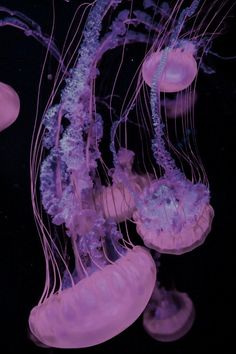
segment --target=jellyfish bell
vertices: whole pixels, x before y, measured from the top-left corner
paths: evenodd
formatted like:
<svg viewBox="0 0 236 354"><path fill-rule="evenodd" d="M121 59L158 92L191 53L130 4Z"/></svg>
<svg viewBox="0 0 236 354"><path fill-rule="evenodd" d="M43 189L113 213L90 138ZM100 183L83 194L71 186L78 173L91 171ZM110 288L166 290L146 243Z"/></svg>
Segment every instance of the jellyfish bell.
<svg viewBox="0 0 236 354"><path fill-rule="evenodd" d="M194 80L196 76L198 71L197 67L197 63L193 55L194 51L192 45L189 44L184 47L176 48L172 48L168 51L167 58L164 69L161 75L158 88L160 92L178 92L183 90L190 86ZM150 55L144 62L142 68L142 75L145 82L150 88L152 84L153 77L156 71L162 60L163 50L158 50Z"/></svg>
<svg viewBox="0 0 236 354"><path fill-rule="evenodd" d="M118 184L106 187L103 187L97 196L95 202L98 208L102 209L104 217L113 219L117 222L121 222L131 217L134 210L135 205L134 200L132 196L127 188L125 188L123 184Z"/></svg>
<svg viewBox="0 0 236 354"><path fill-rule="evenodd" d="M134 152L125 148L120 148L117 154L117 162L115 168L110 173L113 182L112 185L106 187L104 186L100 187L95 193L95 203L97 210L102 210L104 217L109 218L117 222L122 222L131 218L136 206L135 203L136 199L135 196L141 192L145 186L148 186L153 178L153 176L148 174L138 174L132 171L132 167L135 154ZM123 178L125 174L125 183Z"/></svg>
<svg viewBox="0 0 236 354"><path fill-rule="evenodd" d="M187 294L174 290L168 291L163 288L157 289L155 287L154 293L151 298L149 303L144 312L143 317L143 326L147 333L154 339L158 341L167 342L175 341L181 338L188 333L192 326L195 318L195 311L193 303Z"/></svg>
<svg viewBox="0 0 236 354"><path fill-rule="evenodd" d="M135 221L138 234L142 237L144 242L147 247L154 249L161 253L178 254L182 254L190 251L202 244L205 240L211 229L211 225L214 214L213 208L209 205L209 193L207 187L200 183L194 184L187 180L171 180L163 177L157 181L153 181L152 185L148 188L144 189L143 193L140 197L139 205L133 215Z"/></svg>
<svg viewBox="0 0 236 354"><path fill-rule="evenodd" d="M63 348L79 348L93 346L109 339L121 332L134 322L142 313L150 298L156 281L156 270L154 261L147 250L139 246L135 246L132 250L128 250L125 255L121 257L115 262L106 266L102 269L83 279L73 286L52 295L44 302L33 308L29 317L29 323L30 329L33 335L39 342L52 347Z"/></svg>
<svg viewBox="0 0 236 354"><path fill-rule="evenodd" d="M18 95L14 89L10 86L4 83L0 82L0 131L4 130L5 129L15 122L19 114L20 110L20 100Z"/></svg>
<svg viewBox="0 0 236 354"><path fill-rule="evenodd" d="M143 175L134 174L129 176L129 188L122 183L114 183L110 186L106 187L103 186L97 193L95 203L97 210L102 210L103 214L105 218L110 218L117 222L122 222L126 220L131 218L136 207L135 199L135 195L140 193L143 190L144 186L148 186L152 177Z"/></svg>

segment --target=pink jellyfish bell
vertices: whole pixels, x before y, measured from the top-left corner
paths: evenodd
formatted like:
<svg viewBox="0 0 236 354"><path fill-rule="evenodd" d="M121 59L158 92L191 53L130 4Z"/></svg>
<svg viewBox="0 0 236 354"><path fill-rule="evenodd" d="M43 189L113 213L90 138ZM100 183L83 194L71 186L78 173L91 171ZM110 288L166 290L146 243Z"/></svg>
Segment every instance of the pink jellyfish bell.
<svg viewBox="0 0 236 354"><path fill-rule="evenodd" d="M193 303L187 294L175 290L173 291L168 291L163 288L155 288L150 301L143 314L143 324L144 328L149 335L156 340L164 342L168 342L175 341L186 335L192 326L195 318L195 311Z"/></svg>
<svg viewBox="0 0 236 354"><path fill-rule="evenodd" d="M136 246L115 262L95 272L79 281L76 285L53 294L42 303L32 309L29 319L29 326L34 339L48 346L62 348L81 348L96 345L109 339L121 332L134 322L140 315L144 309L150 298L155 284L156 276L156 271L155 264L150 255L143 247Z"/></svg>
<svg viewBox="0 0 236 354"><path fill-rule="evenodd" d="M193 55L194 51L194 46L190 43L184 45L184 47L171 49L169 50L167 60L163 71L160 78L159 88L160 92L177 92L185 89L191 85L196 76L197 72L197 64L195 59ZM163 50L158 50L150 55L144 62L142 68L142 74L143 78L147 85L151 87L153 77L161 61Z"/></svg>
<svg viewBox="0 0 236 354"><path fill-rule="evenodd" d="M14 89L10 86L4 83L0 82L0 131L4 130L5 129L15 122L19 114L20 108L20 100L18 95Z"/></svg>
<svg viewBox="0 0 236 354"><path fill-rule="evenodd" d="M209 202L208 191L202 183L194 184L187 180L169 179L162 178L153 182L150 187L145 188L141 196L136 210L133 215L136 225L138 234L142 237L146 246L156 250L161 253L174 254L182 254L190 251L203 244L211 229L212 220L214 216L214 212Z"/></svg>

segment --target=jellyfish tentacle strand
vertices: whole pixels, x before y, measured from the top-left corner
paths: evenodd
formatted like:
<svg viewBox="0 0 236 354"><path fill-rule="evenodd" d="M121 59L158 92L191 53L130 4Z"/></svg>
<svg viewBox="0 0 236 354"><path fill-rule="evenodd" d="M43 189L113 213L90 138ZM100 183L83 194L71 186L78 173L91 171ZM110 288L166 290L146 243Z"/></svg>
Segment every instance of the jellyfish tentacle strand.
<svg viewBox="0 0 236 354"><path fill-rule="evenodd" d="M64 64L59 50L50 36L43 34L40 26L35 22L22 13L18 11L14 11L4 7L0 6L0 13L8 13L12 17L5 17L0 20L0 27L10 26L19 29L23 31L26 36L30 36L37 40L41 44L45 47L49 49L51 53L60 64L63 72L66 72L65 66Z"/></svg>

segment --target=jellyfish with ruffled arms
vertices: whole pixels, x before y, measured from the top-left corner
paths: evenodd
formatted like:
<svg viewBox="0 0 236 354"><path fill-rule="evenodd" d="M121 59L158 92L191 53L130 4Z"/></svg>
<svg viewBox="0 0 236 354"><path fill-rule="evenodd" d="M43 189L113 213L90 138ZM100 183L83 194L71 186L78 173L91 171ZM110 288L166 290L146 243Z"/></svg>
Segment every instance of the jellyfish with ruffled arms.
<svg viewBox="0 0 236 354"><path fill-rule="evenodd" d="M224 16L217 23L217 17L223 10L227 13L230 9L230 3L224 2L216 12L217 2L212 3L208 8L205 2L195 1L188 7L182 10L183 3L179 1L172 8L166 4L164 8L165 18L160 15L159 8L145 1L146 6L154 8L160 19L156 33L152 36L152 28L149 28L151 46L142 63L138 68L134 84L125 96L120 117L114 121L111 130L111 140L110 149L113 155L116 179L125 185L134 200L135 209L133 215L133 219L137 226L137 231L144 241L146 246L164 253L180 254L190 251L203 243L210 231L214 213L210 203L210 194L207 176L198 151L194 130L194 119L193 108L188 114L184 114L176 123L167 122L168 113L165 114L165 95L192 91L194 98L197 74L200 70L209 75L212 71L206 69L204 62L204 55L210 52L212 40L220 31ZM135 114L143 119L138 121L140 133L140 144L142 148L142 155L134 157L140 162L140 156L145 156L143 138L146 137L146 145L152 138L152 149L153 159L147 153L142 166L147 170L149 165L156 177L143 189L142 193L138 193L129 181L126 170L122 168L117 160L117 151L123 141L129 147L129 131L127 127ZM122 131L125 136L124 140L119 139ZM133 24L135 20L129 19L125 21ZM181 146L177 141L186 141ZM131 89L136 85L136 88L132 94ZM189 136L189 129L194 133ZM147 18L142 16L143 20L147 22ZM151 87L150 95L147 86ZM137 17L142 15L136 12ZM181 137L181 128L184 133ZM157 168L153 167L156 162ZM132 129L130 135L134 134ZM145 83L144 88L142 79Z"/></svg>
<svg viewBox="0 0 236 354"><path fill-rule="evenodd" d="M209 203L209 190L206 176L200 159L199 163L200 169L195 172L193 167L197 159L195 154L193 162L188 155L183 155L183 159L190 164L190 168L193 173L192 180L187 178L176 163L167 149L164 134L164 121L161 121L160 102L160 92L176 92L184 90L194 83L197 73L198 64L196 60L198 48L197 43L186 38L180 40L180 35L185 22L197 12L200 1L194 1L191 6L181 11L178 2L174 8L172 15L176 20L168 39L162 39L159 33L157 41L153 47L158 46L158 49L148 55L142 66L142 75L145 82L151 86L150 101L152 121L154 136L152 140L152 148L154 159L164 173L162 177L155 180L138 195L130 185L130 190L135 199L136 209L133 216L137 226L137 230L147 246L164 253L180 254L191 250L203 243L211 228L211 224L214 213ZM114 143L114 137L118 126L126 120L126 116L114 123L111 136L111 149L116 163L116 151ZM128 186L128 178L120 172L120 178ZM201 182L200 178L201 169L206 183ZM180 11L180 16L173 15L176 11ZM193 28L189 34L195 34ZM172 142L167 140L170 146ZM201 43L205 42L202 37Z"/></svg>
<svg viewBox="0 0 236 354"><path fill-rule="evenodd" d="M43 206L52 219L54 225L64 225L66 235L71 241L74 263L72 273L55 241L46 229L38 212L38 207L35 200L35 185L32 184L35 216L42 233L42 242L45 255L47 271L45 288L39 304L32 309L29 318L29 324L32 335L39 341L49 346L64 348L77 348L90 346L101 343L124 330L142 313L151 295L155 283L156 275L155 265L148 251L141 247L132 245L129 239L125 240L113 220L109 217L105 218L102 212L97 207L93 199L94 191L94 178L100 153L98 147L103 134L103 124L101 116L95 112L92 94L94 75L101 45L99 38L102 20L111 6L117 6L116 2L105 0L96 2L91 10L87 20L77 62L66 81L59 103L48 108L43 119L44 134L43 139L43 146L47 151L47 156L42 162L40 170L40 188ZM37 146L37 135L33 151L31 171L34 180L38 168L37 153L43 147ZM64 268L61 275L56 258L60 258ZM50 273L54 273L54 284L49 283ZM144 267L145 272L140 273Z"/></svg>
<svg viewBox="0 0 236 354"><path fill-rule="evenodd" d="M152 141L152 147L154 156L156 161L164 170L164 176L157 181L154 181L150 188L145 189L134 217L137 223L137 230L149 247L154 248L160 252L169 253L180 254L193 249L203 243L210 230L213 216L213 210L209 203L209 193L208 186L201 183L194 183L190 181L180 172L170 154L166 149L163 137L163 124L160 117L160 91L169 92L173 92L180 91L187 88L193 81L197 73L197 64L193 55L194 51L194 47L191 42L178 42L178 38L184 20L193 15L196 11L200 1L194 1L190 7L183 10L180 15L176 27L173 32L170 39L170 44L164 49L153 54L143 63L143 76L145 81L150 84L149 80L151 77L151 92L150 99L154 132L154 137Z"/></svg>

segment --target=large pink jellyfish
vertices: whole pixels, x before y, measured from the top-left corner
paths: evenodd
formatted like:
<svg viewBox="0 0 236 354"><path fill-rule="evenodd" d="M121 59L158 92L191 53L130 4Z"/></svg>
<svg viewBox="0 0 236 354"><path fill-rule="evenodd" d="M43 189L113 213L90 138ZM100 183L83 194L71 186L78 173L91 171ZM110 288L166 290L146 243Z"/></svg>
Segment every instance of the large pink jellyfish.
<svg viewBox="0 0 236 354"><path fill-rule="evenodd" d="M5 129L15 122L19 114L20 110L20 100L18 95L14 89L10 86L4 83L0 82L0 131L4 130Z"/></svg>
<svg viewBox="0 0 236 354"><path fill-rule="evenodd" d="M50 296L47 300L32 309L29 319L29 323L30 329L34 336L43 343L53 347L66 348L77 348L86 347L98 344L113 337L125 329L137 319L144 309L151 295L156 278L155 266L148 252L142 248L137 246L132 250L128 250L126 254L112 264L108 265L86 277L73 286Z"/></svg>

